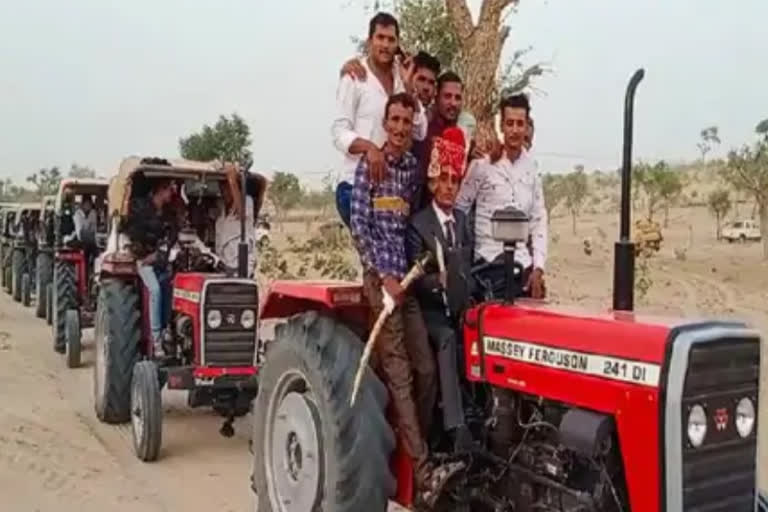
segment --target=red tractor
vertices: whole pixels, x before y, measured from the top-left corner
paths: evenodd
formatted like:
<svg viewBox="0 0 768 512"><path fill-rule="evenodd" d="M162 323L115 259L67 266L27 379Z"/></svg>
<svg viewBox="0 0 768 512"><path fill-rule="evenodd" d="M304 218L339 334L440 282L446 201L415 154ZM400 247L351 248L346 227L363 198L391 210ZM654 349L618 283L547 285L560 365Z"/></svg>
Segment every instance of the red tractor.
<svg viewBox="0 0 768 512"><path fill-rule="evenodd" d="M472 305L463 317L463 336L467 417L478 446L466 454L442 451L440 433L431 436L432 456L438 463L459 464L458 470L442 487L432 510L514 512L609 512L750 511L755 509L758 400L760 377L760 334L738 322L661 319L633 313L634 251L629 235L630 217L632 110L634 92L643 76L642 69L632 78L627 92L620 239L615 249L613 310L599 313L579 312L511 296ZM393 425L387 390L373 369L367 369L354 407L349 403L367 333L369 311L358 283L277 282L269 292L260 313L261 320L282 319L259 362L259 392L254 404L252 484L259 512L360 511L383 512L391 499L406 507L413 506L413 466ZM527 236L519 218L500 214L494 227L498 239L512 246ZM508 279L517 270L508 267Z"/></svg>
<svg viewBox="0 0 768 512"><path fill-rule="evenodd" d="M45 291L46 297L43 302L50 305L53 345L54 351L65 354L67 366L71 368L79 367L81 360L81 329L92 327L96 301L95 262L99 252L105 250L106 236L105 204L109 182L105 179L87 178L67 178L61 181L54 203L53 215L45 218L45 222L52 223L51 227L46 226L44 230L53 234L52 251L41 254L38 258L38 288ZM92 214L97 220L92 240L79 240L75 227L75 217L85 198L94 204Z"/></svg>
<svg viewBox="0 0 768 512"><path fill-rule="evenodd" d="M267 183L262 176L243 171L236 180L217 163L132 157L124 160L109 187L109 232L107 248L97 264L98 288L95 328L96 362L94 366L94 398L96 414L100 420L109 423L132 422L135 453L142 461L153 461L158 457L162 438L161 389L188 390L189 406L211 406L226 419L220 433L232 437L234 417L246 414L256 390L255 374L256 326L259 297L256 283L248 277L247 261L249 248L245 241L245 216L240 226L241 236L238 246L238 270L227 268L210 249L216 240L213 218L222 198L223 189L238 181L242 204L252 201L255 220ZM137 266L125 228L133 199L148 195L155 181L168 179L176 181L186 200L172 205L172 223L179 227L167 242L172 273L166 289L167 296L172 298L167 309L170 338L165 348L166 357L155 357L149 323L149 292L137 273Z"/></svg>

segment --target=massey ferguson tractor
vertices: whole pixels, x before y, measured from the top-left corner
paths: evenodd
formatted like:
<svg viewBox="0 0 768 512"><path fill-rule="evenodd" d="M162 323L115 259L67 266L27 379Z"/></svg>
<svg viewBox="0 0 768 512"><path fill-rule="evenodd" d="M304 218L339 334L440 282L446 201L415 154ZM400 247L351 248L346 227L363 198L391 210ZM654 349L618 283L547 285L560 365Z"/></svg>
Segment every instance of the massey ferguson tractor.
<svg viewBox="0 0 768 512"><path fill-rule="evenodd" d="M0 206L0 286L5 291L10 294L12 290L11 281L11 252L12 242L16 228L15 220L17 213L17 205L14 203L2 203Z"/></svg>
<svg viewBox="0 0 768 512"><path fill-rule="evenodd" d="M39 220L40 208L40 203L24 203L17 206L12 234L9 238L9 252L10 266L8 275L9 281L5 282L12 295L13 300L21 303L27 308L31 302L31 292L35 284L36 279L35 266L37 246L37 232Z"/></svg>
<svg viewBox="0 0 768 512"><path fill-rule="evenodd" d="M49 195L42 198L37 233L37 245L35 290L36 304L36 316L39 318L45 318L49 321L48 308L47 286L53 271L53 257L54 233L53 224L54 208L56 195Z"/></svg>
<svg viewBox="0 0 768 512"><path fill-rule="evenodd" d="M251 200L255 219L262 202L267 181L261 176L212 163L132 157L124 160L109 187L109 232L107 248L97 264L99 291L96 310L94 384L96 414L100 420L109 423L132 422L135 455L145 462L158 458L162 437L161 389L187 390L189 406L210 406L225 418L220 434L229 437L234 434L232 424L235 417L245 415L256 392L255 356L259 297L256 282L248 277L248 244L245 239L245 215L240 222L240 237L233 238L238 256L238 269L232 269L223 264L211 249L216 244L215 219L226 187L239 190L241 195L232 196L245 206ZM164 358L156 357L151 337L149 311L149 292L137 274L137 265L125 227L131 213L132 199L149 196L156 180L170 180L178 184L180 200L170 208L168 235L164 244L171 271L169 287L161 285L170 300L166 325L170 330Z"/></svg>
<svg viewBox="0 0 768 512"><path fill-rule="evenodd" d="M632 108L635 90L644 74L639 70L627 89L620 236L615 248L613 309L606 312L586 312L550 306L541 301L516 299L513 285L501 298L471 305L463 317L465 409L477 446L464 454L442 449L440 432L430 437L431 459L449 470L430 506L432 510L507 512L746 512L756 509L756 467L760 370L760 334L739 322L655 318L633 313L634 249L630 236ZM384 512L390 499L408 508L413 505L413 467L394 424L387 390L372 366L365 371L354 406L350 397L368 333L369 310L358 283L277 282L269 291L259 319L282 319L258 363L259 391L253 407L252 482L259 512ZM512 255L517 243L527 240L527 223L522 212L501 210L494 218L494 234ZM512 257L506 259L508 284L517 271Z"/></svg>
<svg viewBox="0 0 768 512"><path fill-rule="evenodd" d="M61 181L55 200L53 214L48 221L52 222L53 242L52 252L44 253L38 260L39 269L38 280L43 282L38 288L45 290L46 304L50 303L53 348L56 352L65 354L66 362L69 368L79 367L81 360L81 329L92 327L96 301L96 292L94 267L96 258L106 245L106 222L104 211L95 206L92 212L96 219L95 231L81 239L76 231L75 216L87 196L95 205L105 205L109 182L105 179L87 178L68 178ZM52 266L52 273L46 272Z"/></svg>

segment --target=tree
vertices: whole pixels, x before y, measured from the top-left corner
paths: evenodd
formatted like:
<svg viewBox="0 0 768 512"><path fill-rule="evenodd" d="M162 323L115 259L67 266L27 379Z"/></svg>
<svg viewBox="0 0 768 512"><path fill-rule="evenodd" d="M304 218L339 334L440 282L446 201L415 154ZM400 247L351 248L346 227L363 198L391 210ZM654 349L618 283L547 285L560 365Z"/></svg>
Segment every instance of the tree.
<svg viewBox="0 0 768 512"><path fill-rule="evenodd" d="M708 152L713 148L713 145L719 145L721 141L719 137L717 125L701 129L700 135L701 141L697 145L702 155L702 161L704 161Z"/></svg>
<svg viewBox="0 0 768 512"><path fill-rule="evenodd" d="M217 160L242 163L249 166L253 160L252 153L249 148L251 144L250 129L246 122L234 112L230 119L222 115L213 127L205 124L201 131L179 140L180 153L183 158L192 160L205 161Z"/></svg>
<svg viewBox="0 0 768 512"><path fill-rule="evenodd" d="M33 184L36 188L37 195L41 198L46 195L53 195L57 193L60 182L62 178L58 167L54 166L49 169L44 168L33 174L27 177L27 181Z"/></svg>
<svg viewBox="0 0 768 512"><path fill-rule="evenodd" d="M70 168L69 177L78 178L95 178L96 174L95 170L87 166L81 166L76 163L72 163Z"/></svg>
<svg viewBox="0 0 768 512"><path fill-rule="evenodd" d="M523 58L532 48L523 48L513 52L511 59L501 69L501 52L510 34L510 27L504 23L508 15L513 12L520 0L482 0L477 23L473 20L466 0L398 0L378 1L372 3L372 10L391 9L400 22L403 47L411 51L425 50L437 56L444 67L451 68L465 79L464 108L473 114L477 122L477 139L480 144L497 137L494 127L494 118L501 97L530 89L535 79L549 70L542 62L530 66L523 63Z"/></svg>
<svg viewBox="0 0 768 512"><path fill-rule="evenodd" d="M732 207L729 190L721 188L710 193L708 197L708 209L716 217L716 237L719 241L721 237L721 231L722 221Z"/></svg>
<svg viewBox="0 0 768 512"><path fill-rule="evenodd" d="M756 133L761 136L763 137L764 141L768 141L768 119L765 119L758 123L758 124L755 129Z"/></svg>
<svg viewBox="0 0 768 512"><path fill-rule="evenodd" d="M294 207L302 199L303 193L298 177L292 173L280 172L276 172L273 177L269 186L268 193L275 207L277 219L281 226L284 220L288 210Z"/></svg>
<svg viewBox="0 0 768 512"><path fill-rule="evenodd" d="M572 217L572 228L574 236L577 233L576 228L576 220L581 211L581 209L588 193L588 186L587 177L583 170L583 166L577 166L575 171L561 178L561 187L566 206Z"/></svg>
<svg viewBox="0 0 768 512"><path fill-rule="evenodd" d="M755 143L754 147L744 146L739 150L733 150L729 152L727 165L722 169L723 178L736 189L744 191L753 197L756 204L760 220L760 228L763 245L763 251L764 259L768 260L768 138Z"/></svg>
<svg viewBox="0 0 768 512"><path fill-rule="evenodd" d="M543 189L545 206L547 213L548 222L551 222L552 210L561 202L564 197L562 182L563 181L561 176L550 174L545 174L543 177Z"/></svg>
<svg viewBox="0 0 768 512"><path fill-rule="evenodd" d="M679 197L682 191L682 182L680 174L669 168L668 163L660 161L653 166L642 164L637 165L633 171L636 190L642 189L645 194L648 220L652 221L655 213L663 206L665 215L664 226L668 225L669 210Z"/></svg>

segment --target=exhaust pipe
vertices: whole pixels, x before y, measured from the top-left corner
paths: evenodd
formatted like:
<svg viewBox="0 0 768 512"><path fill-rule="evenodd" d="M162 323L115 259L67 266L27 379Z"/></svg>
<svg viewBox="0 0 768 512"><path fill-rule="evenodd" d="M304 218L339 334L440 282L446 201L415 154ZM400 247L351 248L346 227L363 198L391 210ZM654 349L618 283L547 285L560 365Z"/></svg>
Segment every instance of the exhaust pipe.
<svg viewBox="0 0 768 512"><path fill-rule="evenodd" d="M241 197L242 213L240 221L240 241L238 247L238 277L243 278L248 278L248 245L246 242L246 227L247 197L247 175L252 164L242 165L241 176Z"/></svg>
<svg viewBox="0 0 768 512"><path fill-rule="evenodd" d="M635 246L630 237L632 152L633 134L633 113L634 97L638 86L644 77L644 69L638 69L631 78L626 91L624 112L623 159L621 175L620 239L615 246L613 297L613 309L619 311L634 311L634 282Z"/></svg>

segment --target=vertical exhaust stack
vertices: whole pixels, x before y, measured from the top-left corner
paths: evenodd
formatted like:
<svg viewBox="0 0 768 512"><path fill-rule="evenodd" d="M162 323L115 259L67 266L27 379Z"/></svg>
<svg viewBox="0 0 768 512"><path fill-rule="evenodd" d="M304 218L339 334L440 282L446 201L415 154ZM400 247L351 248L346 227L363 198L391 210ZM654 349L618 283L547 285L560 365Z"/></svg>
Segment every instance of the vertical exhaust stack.
<svg viewBox="0 0 768 512"><path fill-rule="evenodd" d="M246 241L246 231L247 195L247 177L251 164L241 166L241 187L240 185L242 212L240 220L240 241L238 247L238 277L243 278L248 278L248 245Z"/></svg>
<svg viewBox="0 0 768 512"><path fill-rule="evenodd" d="M621 175L621 200L620 223L620 239L615 245L613 300L613 309L619 311L632 311L634 307L634 293L635 247L630 237L632 152L633 132L633 112L634 98L637 87L644 77L644 69L638 69L631 78L626 91L624 112L623 161Z"/></svg>

